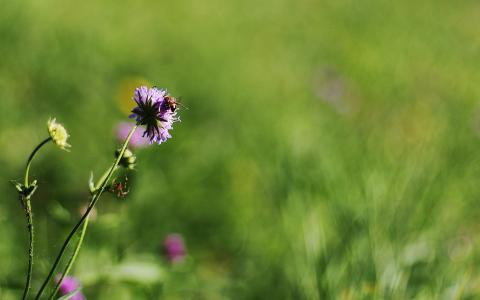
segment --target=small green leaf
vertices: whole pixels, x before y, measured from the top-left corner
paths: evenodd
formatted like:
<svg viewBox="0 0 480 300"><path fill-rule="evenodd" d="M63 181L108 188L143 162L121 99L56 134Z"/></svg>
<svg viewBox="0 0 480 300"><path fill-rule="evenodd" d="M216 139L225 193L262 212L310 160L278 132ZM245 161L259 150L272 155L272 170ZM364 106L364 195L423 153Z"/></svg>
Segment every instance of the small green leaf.
<svg viewBox="0 0 480 300"><path fill-rule="evenodd" d="M10 183L16 188L18 192L23 192L23 184L20 183L13 180L11 180Z"/></svg>
<svg viewBox="0 0 480 300"><path fill-rule="evenodd" d="M93 195L96 191L94 180L94 177L93 172L91 172L88 185L89 185L89 189L91 194Z"/></svg>

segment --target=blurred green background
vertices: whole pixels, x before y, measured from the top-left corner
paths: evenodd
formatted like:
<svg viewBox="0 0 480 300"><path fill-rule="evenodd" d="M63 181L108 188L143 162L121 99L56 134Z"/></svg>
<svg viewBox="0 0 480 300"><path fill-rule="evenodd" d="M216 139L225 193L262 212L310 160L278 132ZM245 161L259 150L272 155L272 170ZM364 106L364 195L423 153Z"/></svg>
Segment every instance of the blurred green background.
<svg viewBox="0 0 480 300"><path fill-rule="evenodd" d="M139 81L166 88L186 105L168 143L137 151L138 169L130 175L131 191L125 200L104 194L72 274L82 282L87 299L478 299L480 295L480 222L480 113L479 98L480 60L479 3L475 1L291 0L263 1L145 1L5 1L0 2L0 177L0 299L20 299L27 265L27 235L24 215L10 180L21 180L27 155L46 135L46 120L52 116L65 125L71 136L72 152L63 152L51 145L42 150L31 169L40 186L33 199L36 245L33 291L37 290L69 230L80 217L79 210L89 199L87 182L91 170L98 177L113 160L113 151L119 144L113 131L118 122L126 120L134 85ZM188 255L183 263L170 265L162 255L161 244L167 233L180 233L185 239Z"/></svg>

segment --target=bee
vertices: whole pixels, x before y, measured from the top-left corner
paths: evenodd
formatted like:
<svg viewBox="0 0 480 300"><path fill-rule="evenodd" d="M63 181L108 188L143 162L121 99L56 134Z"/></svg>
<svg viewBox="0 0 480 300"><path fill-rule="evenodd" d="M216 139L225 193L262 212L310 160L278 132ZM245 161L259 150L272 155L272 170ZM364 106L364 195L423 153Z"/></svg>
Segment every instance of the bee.
<svg viewBox="0 0 480 300"><path fill-rule="evenodd" d="M185 109L188 110L188 107L187 107L177 100L178 99L168 94L165 96L164 97L164 104L166 108L167 109L168 109L173 113L177 109L177 105L180 106ZM153 88L157 89L157 86L153 86ZM163 90L166 94L166 90L160 89ZM166 121L162 119L161 121Z"/></svg>
<svg viewBox="0 0 480 300"><path fill-rule="evenodd" d="M128 195L129 191L128 186L128 179L126 176L124 182L118 182L115 180L113 180L110 188L109 191L117 196L117 198L124 198Z"/></svg>
<svg viewBox="0 0 480 300"><path fill-rule="evenodd" d="M175 112L175 111L177 108L177 102L176 98L173 97L168 95L164 98L167 108L171 110L171 112Z"/></svg>
<svg viewBox="0 0 480 300"><path fill-rule="evenodd" d="M188 109L187 107L177 100L178 99L169 95L168 95L164 97L164 98L167 109L170 109L172 113L177 109L177 105L181 106L183 108Z"/></svg>

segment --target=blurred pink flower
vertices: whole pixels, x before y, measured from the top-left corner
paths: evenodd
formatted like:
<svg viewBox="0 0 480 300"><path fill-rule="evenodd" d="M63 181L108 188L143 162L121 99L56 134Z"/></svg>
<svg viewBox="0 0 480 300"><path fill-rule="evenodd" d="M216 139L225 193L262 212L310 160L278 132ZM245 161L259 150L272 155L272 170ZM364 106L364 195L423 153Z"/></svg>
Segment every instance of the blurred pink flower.
<svg viewBox="0 0 480 300"><path fill-rule="evenodd" d="M129 122L121 122L117 124L116 132L116 136L118 141L122 143L124 142L128 135L131 129L133 128L134 124L133 124ZM145 137L142 136L142 134L141 130L136 130L133 135L130 141L129 146L132 148L141 148L145 147L149 145L149 139Z"/></svg>
<svg viewBox="0 0 480 300"><path fill-rule="evenodd" d="M169 262L174 263L180 262L184 260L186 252L184 241L182 236L178 234L168 234L163 243L163 247L164 253L166 257Z"/></svg>
<svg viewBox="0 0 480 300"><path fill-rule="evenodd" d="M69 276L65 276L65 277L61 284L59 289L59 293L63 296L64 296L72 292L73 292L81 287L78 281L73 277ZM69 298L69 299L74 300L84 300L86 299L84 295L79 291L77 291L74 295ZM57 279L57 283L60 279L61 275L58 275L56 281Z"/></svg>

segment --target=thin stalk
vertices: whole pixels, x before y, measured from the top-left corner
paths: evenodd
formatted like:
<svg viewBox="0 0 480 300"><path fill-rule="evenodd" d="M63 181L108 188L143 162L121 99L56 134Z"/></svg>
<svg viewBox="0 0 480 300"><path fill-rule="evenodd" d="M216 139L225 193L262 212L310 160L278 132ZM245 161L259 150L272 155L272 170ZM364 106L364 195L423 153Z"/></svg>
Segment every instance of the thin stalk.
<svg viewBox="0 0 480 300"><path fill-rule="evenodd" d="M34 240L34 231L32 209L31 205L30 196L21 196L21 201L25 211L27 223L27 228L29 235L28 265L27 275L26 282L22 298L24 300L27 298L31 283L31 279L33 270ZM40 143L32 152L29 157L27 161L25 172L24 183L24 187L26 191L29 187L29 172L32 161L39 149L51 140L51 136Z"/></svg>
<svg viewBox="0 0 480 300"><path fill-rule="evenodd" d="M37 294L35 300L39 299L48 283L52 278L53 274L61 259L72 238L86 219L93 208L102 194L115 169L118 165L124 154L130 140L138 125L135 125L132 129L127 137L117 158L112 166L109 171L108 175L102 183L98 192L94 195L92 200L89 206L84 214L79 221L74 227L64 242L58 255L50 271Z"/></svg>
<svg viewBox="0 0 480 300"><path fill-rule="evenodd" d="M57 283L54 289L50 295L48 299L52 300L57 293L64 279L68 274L72 267L76 259L83 242L86 231L88 227L89 219L89 215L85 220L81 229L80 237L78 241L75 249L74 252L70 258L64 270L61 274L61 276L57 282Z"/></svg>
<svg viewBox="0 0 480 300"><path fill-rule="evenodd" d="M32 275L33 268L34 238L33 218L32 216L31 203L29 198L23 198L23 195L21 201L25 201L25 212L27 223L27 227L29 234L29 239L28 262L28 266L26 282L22 298L24 300L26 299L30 288L31 279Z"/></svg>
<svg viewBox="0 0 480 300"><path fill-rule="evenodd" d="M33 150L28 159L27 162L25 173L24 184L27 189L29 186L29 171L31 164L32 161L36 154L40 149L43 146L47 143L53 139L50 137L49 137L43 141Z"/></svg>
<svg viewBox="0 0 480 300"><path fill-rule="evenodd" d="M58 292L59 289L64 279L68 274L72 267L78 255L80 249L83 243L84 237L88 226L90 215L85 219L85 220L81 229L80 237L78 241L75 249L59 279L57 282L55 287L48 299L52 300ZM103 182L108 175L110 168L100 177L94 188L97 192L99 188L99 185ZM90 202L89 206L92 203Z"/></svg>

